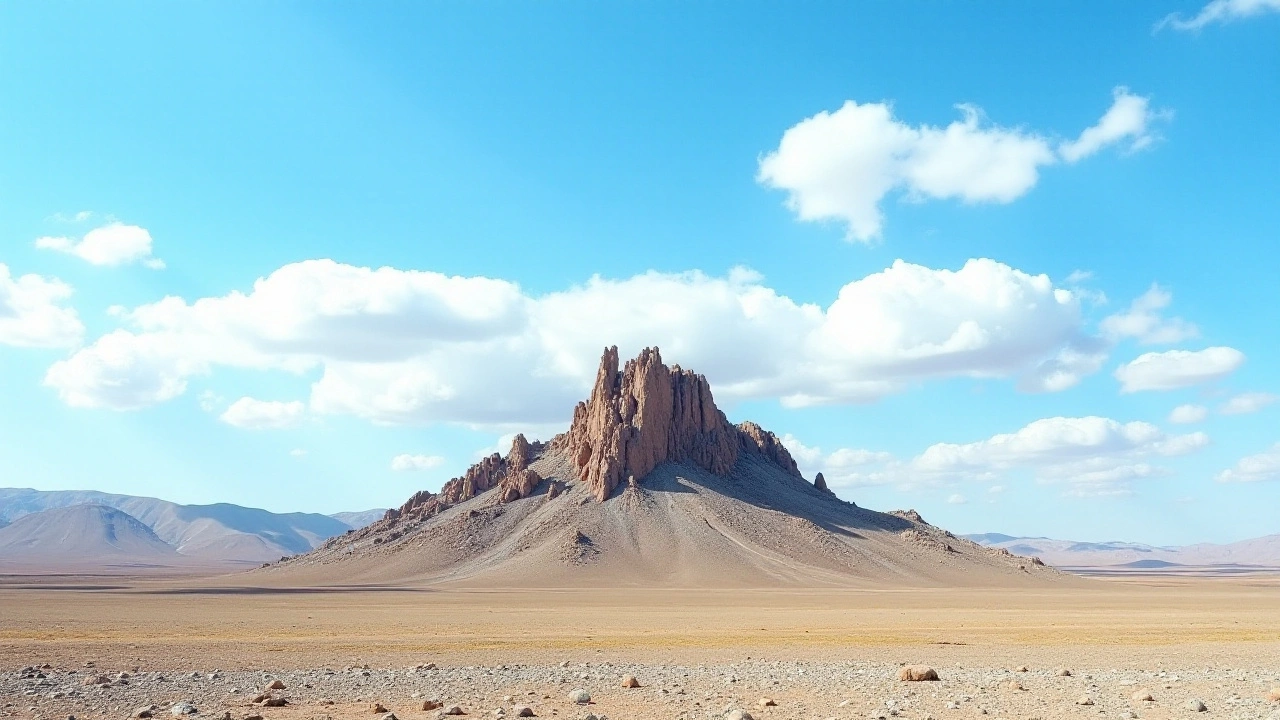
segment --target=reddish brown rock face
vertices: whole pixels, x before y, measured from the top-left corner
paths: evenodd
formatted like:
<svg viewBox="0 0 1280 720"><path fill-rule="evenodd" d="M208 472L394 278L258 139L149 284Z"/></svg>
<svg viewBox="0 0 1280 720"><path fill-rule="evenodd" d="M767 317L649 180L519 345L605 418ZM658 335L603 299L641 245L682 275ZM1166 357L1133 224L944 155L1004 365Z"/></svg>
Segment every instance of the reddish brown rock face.
<svg viewBox="0 0 1280 720"><path fill-rule="evenodd" d="M798 476L795 463L775 436L748 422L740 428L730 424L715 403L705 376L663 364L657 348L646 348L620 371L617 347L605 350L590 399L576 406L571 430L553 439L550 447L570 459L582 480L599 500L605 500L619 485L633 477L637 482L664 461L691 463L718 475L728 474L742 451L761 454Z"/></svg>
<svg viewBox="0 0 1280 720"><path fill-rule="evenodd" d="M528 466L532 463L542 446L529 443L523 435L519 434L514 438L512 447L505 459L495 452L473 466L462 476L451 480L442 487L439 493L421 491L413 496L398 510L389 510L385 519L396 519L403 516L433 515L449 506L466 500L495 487L502 487L501 500L507 502L529 496L542 478Z"/></svg>
<svg viewBox="0 0 1280 720"><path fill-rule="evenodd" d="M742 454L759 455L799 478L796 463L775 435L750 422L732 426L715 404L705 376L663 364L658 348L646 349L620 369L617 347L605 349L590 400L577 404L571 429L551 440L550 449L570 460L580 479L600 501L606 499L624 482L638 483L661 462L691 463L717 475L727 475ZM523 435L517 435L506 458L493 453L442 487L439 493L418 492L399 509L388 510L385 520L394 521L402 517L430 516L493 488L500 488L498 498L505 503L529 496L542 479L530 466L547 445L528 442ZM555 485L548 491L557 495L562 487Z"/></svg>

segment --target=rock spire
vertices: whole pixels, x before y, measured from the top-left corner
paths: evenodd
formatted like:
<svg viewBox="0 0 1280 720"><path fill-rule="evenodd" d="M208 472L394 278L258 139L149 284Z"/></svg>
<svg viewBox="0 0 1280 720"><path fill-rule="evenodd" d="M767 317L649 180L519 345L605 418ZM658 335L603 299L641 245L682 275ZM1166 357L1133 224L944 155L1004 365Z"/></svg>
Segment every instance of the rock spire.
<svg viewBox="0 0 1280 720"><path fill-rule="evenodd" d="M617 346L605 349L590 399L577 405L570 430L551 441L550 449L565 456L594 495L604 501L622 482L639 482L661 462L691 463L717 475L727 475L743 452L762 455L793 475L800 476L793 459L775 436L751 422L735 427L716 406L706 377L676 366L666 367L657 348L646 348L620 370Z"/></svg>

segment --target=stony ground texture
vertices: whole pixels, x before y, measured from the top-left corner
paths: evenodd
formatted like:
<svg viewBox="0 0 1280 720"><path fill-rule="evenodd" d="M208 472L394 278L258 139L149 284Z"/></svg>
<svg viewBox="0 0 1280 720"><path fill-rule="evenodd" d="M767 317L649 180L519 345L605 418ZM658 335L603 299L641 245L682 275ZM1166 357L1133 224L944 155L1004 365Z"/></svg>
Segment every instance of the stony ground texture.
<svg viewBox="0 0 1280 720"><path fill-rule="evenodd" d="M12 717L66 718L129 717L154 706L155 717L173 717L175 709L208 718L317 718L380 717L375 702L399 718L440 717L455 704L469 716L516 717L524 706L540 717L582 718L590 714L612 718L724 718L741 709L755 718L955 718L977 716L1020 718L1102 717L1113 718L1215 717L1248 720L1280 717L1280 706L1266 699L1270 688L1280 685L1277 669L1207 667L1174 669L1075 668L1065 677L1059 668L938 667L939 682L899 682L897 665L873 662L775 661L745 658L739 662L705 665L659 665L566 661L558 664L396 668L334 667L282 672L201 670L186 672L149 672L97 667L25 669L0 673L1 715ZM265 694L288 701L284 707L265 707L252 701ZM585 689L592 700L583 706L570 701L571 691ZM621 679L631 674L641 687L625 689ZM439 701L441 709L422 710L426 701ZM1145 691L1153 701L1133 699ZM267 689L277 679L284 689ZM1203 703L1203 714L1192 709Z"/></svg>
<svg viewBox="0 0 1280 720"><path fill-rule="evenodd" d="M630 589L554 591L344 588L287 590L212 583L0 578L0 718L125 718L153 705L156 718L172 718L174 706L200 718L300 720L359 718L434 720L455 704L471 718L518 718L522 707L541 718L737 719L737 710L758 719L892 718L1224 718L1280 720L1280 705L1267 698L1280 679L1280 581L1171 580L1153 584L1097 583L1038 592L988 588L686 592ZM901 682L902 664L930 664L941 678L936 682ZM252 702L276 680L285 687L268 691L278 708ZM568 698L576 688L589 692L591 704L578 705ZM623 688L626 675L635 676L640 687ZM443 707L423 710L430 699Z"/></svg>

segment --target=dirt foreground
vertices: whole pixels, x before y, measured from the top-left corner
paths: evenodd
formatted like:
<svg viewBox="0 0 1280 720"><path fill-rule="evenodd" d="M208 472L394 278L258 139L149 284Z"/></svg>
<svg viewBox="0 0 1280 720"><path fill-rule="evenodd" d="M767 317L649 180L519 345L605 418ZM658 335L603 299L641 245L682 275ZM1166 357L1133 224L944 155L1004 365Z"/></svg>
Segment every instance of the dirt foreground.
<svg viewBox="0 0 1280 720"><path fill-rule="evenodd" d="M427 699L458 706L470 716L515 717L524 705L540 717L723 718L740 709L757 718L969 717L983 714L1013 718L1199 716L1245 718L1280 718L1280 707L1266 697L1280 682L1280 579L1145 579L1140 582L1100 581L1043 590L982 589L815 590L482 590L439 587L255 588L227 580L8 577L0 583L0 715L14 717L125 717L154 704L156 716L169 716L174 703L189 701L198 717L267 718L378 717L369 704L380 701L399 718L437 718L440 709L422 710ZM938 670L939 682L899 682L896 675L902 663L925 663ZM288 706L262 708L249 702L273 679L281 679ZM591 704L572 703L567 694L578 687L591 693ZM642 687L623 689L622 676L634 675ZM1133 699L1145 690L1154 700Z"/></svg>

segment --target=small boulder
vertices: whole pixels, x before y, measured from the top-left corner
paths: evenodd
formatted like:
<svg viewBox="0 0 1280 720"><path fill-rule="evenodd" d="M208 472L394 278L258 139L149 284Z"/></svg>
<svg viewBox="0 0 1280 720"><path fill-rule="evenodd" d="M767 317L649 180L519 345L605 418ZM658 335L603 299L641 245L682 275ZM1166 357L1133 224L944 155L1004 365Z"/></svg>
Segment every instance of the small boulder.
<svg viewBox="0 0 1280 720"><path fill-rule="evenodd" d="M1062 668L1056 671L1056 675L1060 677L1071 677L1073 674L1071 670L1066 668Z"/></svg>
<svg viewBox="0 0 1280 720"><path fill-rule="evenodd" d="M1187 709L1193 712L1206 712L1208 708L1206 706L1201 700L1193 698L1187 701L1186 706Z"/></svg>
<svg viewBox="0 0 1280 720"><path fill-rule="evenodd" d="M158 708L154 705L150 705L148 706L144 706L136 709L132 715L133 718L153 718L155 712Z"/></svg>
<svg viewBox="0 0 1280 720"><path fill-rule="evenodd" d="M171 707L170 710L171 714L176 716L189 715L193 715L197 713L198 709L190 703L186 702L179 702Z"/></svg>
<svg viewBox="0 0 1280 720"><path fill-rule="evenodd" d="M1023 691L1026 689L1019 681L1015 680L1010 680L1007 684L1008 689L1015 691Z"/></svg>
<svg viewBox="0 0 1280 720"><path fill-rule="evenodd" d="M1077 705L1086 706L1091 706L1095 704L1091 697L1086 695L1080 697L1076 702Z"/></svg>
<svg viewBox="0 0 1280 720"><path fill-rule="evenodd" d="M621 682L622 687L627 689L638 688L640 687L640 683L638 682L637 678L632 675L624 675Z"/></svg>
<svg viewBox="0 0 1280 720"><path fill-rule="evenodd" d="M447 716L458 716L467 714L458 706L454 705L455 706L450 706L442 710L441 714Z"/></svg>
<svg viewBox="0 0 1280 720"><path fill-rule="evenodd" d="M1280 703L1280 687L1273 687L1267 695L1267 700L1274 703Z"/></svg>
<svg viewBox="0 0 1280 720"><path fill-rule="evenodd" d="M1141 689L1136 691L1131 695L1131 699L1136 702L1153 702L1154 698L1151 692L1147 689Z"/></svg>
<svg viewBox="0 0 1280 720"><path fill-rule="evenodd" d="M899 681L938 681L939 677L935 670L927 665L908 665L900 668L898 675Z"/></svg>
<svg viewBox="0 0 1280 720"><path fill-rule="evenodd" d="M1029 671L1027 666L1023 665L1016 668L1015 667L1015 672L1024 673L1028 672Z"/></svg>
<svg viewBox="0 0 1280 720"><path fill-rule="evenodd" d="M439 709L443 707L443 703L437 700L428 699L423 702L422 707L422 711L429 711Z"/></svg>
<svg viewBox="0 0 1280 720"><path fill-rule="evenodd" d="M382 720L398 720L397 716L393 712L389 712L382 716Z"/></svg>
<svg viewBox="0 0 1280 720"><path fill-rule="evenodd" d="M82 685L88 686L99 685L108 685L112 682L111 679L104 675L91 675L85 677L82 681Z"/></svg>
<svg viewBox="0 0 1280 720"><path fill-rule="evenodd" d="M747 711L740 709L733 709L724 714L725 720L753 720L752 715Z"/></svg>
<svg viewBox="0 0 1280 720"><path fill-rule="evenodd" d="M250 702L256 704L264 702L272 697L271 693L261 693L252 698Z"/></svg>
<svg viewBox="0 0 1280 720"><path fill-rule="evenodd" d="M369 709L370 714L384 714L390 712L384 705L379 702L375 702L370 704Z"/></svg>
<svg viewBox="0 0 1280 720"><path fill-rule="evenodd" d="M265 687L268 691L273 690L281 690L286 689L285 685L280 679L275 679Z"/></svg>
<svg viewBox="0 0 1280 720"><path fill-rule="evenodd" d="M283 697L270 697L262 702L262 707L283 707L289 704L287 699Z"/></svg>
<svg viewBox="0 0 1280 720"><path fill-rule="evenodd" d="M757 704L761 707L773 707L777 705L776 701L768 697L764 697L759 700Z"/></svg>
<svg viewBox="0 0 1280 720"><path fill-rule="evenodd" d="M591 700L591 694L584 689L578 688L568 693L568 699L575 704L588 704Z"/></svg>
<svg viewBox="0 0 1280 720"><path fill-rule="evenodd" d="M515 706L512 711L514 716L523 718L532 717L536 717L534 711L529 706Z"/></svg>

